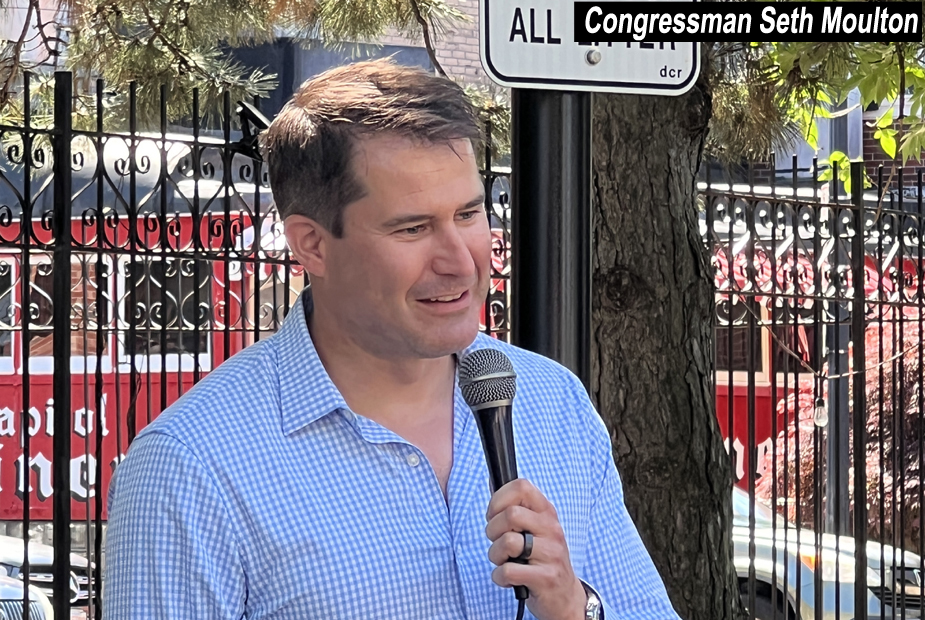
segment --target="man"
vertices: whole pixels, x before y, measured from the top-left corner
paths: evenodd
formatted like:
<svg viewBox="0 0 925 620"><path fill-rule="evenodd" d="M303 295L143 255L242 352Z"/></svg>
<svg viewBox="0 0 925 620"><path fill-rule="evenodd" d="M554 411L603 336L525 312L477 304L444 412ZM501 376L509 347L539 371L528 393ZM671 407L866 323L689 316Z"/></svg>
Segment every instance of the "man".
<svg viewBox="0 0 925 620"><path fill-rule="evenodd" d="M457 85L416 70L377 60L334 69L303 85L264 136L271 182L291 251L310 276L310 284L278 333L227 360L139 435L112 483L103 616L109 620L217 618L290 620L356 618L513 620L518 607L511 586L529 587L528 611L540 620L663 620L676 618L662 584L626 512L606 430L576 377L554 362L478 334L479 311L489 289L491 241L475 154L479 133L475 113ZM491 495L478 430L456 384L459 353L492 346L508 354L518 374L513 423L521 477ZM516 556L528 556L527 565L507 561Z"/></svg>

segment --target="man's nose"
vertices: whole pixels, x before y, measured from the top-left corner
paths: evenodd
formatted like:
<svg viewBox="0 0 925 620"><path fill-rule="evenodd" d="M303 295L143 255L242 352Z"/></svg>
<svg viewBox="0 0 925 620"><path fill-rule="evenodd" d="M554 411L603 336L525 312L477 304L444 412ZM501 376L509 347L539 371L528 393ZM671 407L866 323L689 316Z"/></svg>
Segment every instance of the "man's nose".
<svg viewBox="0 0 925 620"><path fill-rule="evenodd" d="M440 275L449 275L459 277L472 277L476 272L476 266L470 250L466 242L466 238L456 226L450 226L441 234L436 237L435 256L433 262L434 271Z"/></svg>

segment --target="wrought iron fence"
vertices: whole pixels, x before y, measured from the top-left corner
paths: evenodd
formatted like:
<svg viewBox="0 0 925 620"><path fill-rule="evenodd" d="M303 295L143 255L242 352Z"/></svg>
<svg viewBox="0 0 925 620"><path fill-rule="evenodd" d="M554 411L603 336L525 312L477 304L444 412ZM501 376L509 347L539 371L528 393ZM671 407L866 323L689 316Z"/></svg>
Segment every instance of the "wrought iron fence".
<svg viewBox="0 0 925 620"><path fill-rule="evenodd" d="M194 93L189 129L169 129L164 89L159 126L142 127L135 116L136 87L130 88L128 132L108 131L104 126L103 83L97 83L96 128L79 131L72 126L71 74L56 73L53 123L40 127L31 106L30 76L26 76L21 102L25 113L22 126L0 126L0 479L0 524L11 537L0 538L0 573L44 590L55 606L56 617L67 618L71 607L86 610L90 618L100 618L107 490L112 474L139 430L229 356L276 331L308 279L289 254L262 160L252 147L255 128L232 113L232 103L226 95L219 130L205 130ZM507 173L492 168L491 150L485 149L483 175L494 243L492 285L483 313L483 330L501 338L507 338L509 221ZM32 620L44 616L43 608L27 596L8 605ZM25 538L54 545L27 549ZM73 562L56 562L76 550Z"/></svg>
<svg viewBox="0 0 925 620"><path fill-rule="evenodd" d="M923 605L922 580L923 537L921 532L923 429L923 239L925 228L921 170L916 188L903 188L900 168L898 190L885 191L891 171L880 169L875 179L865 180L861 162L851 164L849 193L842 192L840 181L823 181L817 161L809 170L799 170L795 157L789 170L767 170L764 184L719 182L708 173L701 184L701 229L715 267L716 343L715 392L718 418L733 464L736 563L745 604L757 617L844 618L918 618Z"/></svg>

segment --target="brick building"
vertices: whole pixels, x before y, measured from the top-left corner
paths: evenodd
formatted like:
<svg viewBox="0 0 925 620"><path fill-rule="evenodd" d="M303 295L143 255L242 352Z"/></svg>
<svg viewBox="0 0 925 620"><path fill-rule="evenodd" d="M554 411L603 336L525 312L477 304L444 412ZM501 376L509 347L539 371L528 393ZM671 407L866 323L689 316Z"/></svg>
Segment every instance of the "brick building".
<svg viewBox="0 0 925 620"><path fill-rule="evenodd" d="M479 0L447 0L448 4L467 16L467 20L454 23L448 28L446 33L438 33L435 44L438 61L450 77L468 83L488 83L489 81L481 65L479 57L479 41L478 22ZM398 36L389 36L384 39L383 44L423 46L421 41L408 41Z"/></svg>
<svg viewBox="0 0 925 620"><path fill-rule="evenodd" d="M902 159L893 160L881 147L878 139L873 138L876 131L875 123L884 112L886 106L880 106L863 112L863 150L866 172L876 184L878 180L878 170L882 165L884 186L891 175L891 171L895 164L896 168L889 185L893 189L899 189L900 177L898 169L902 164ZM918 173L917 169L922 166L922 156L910 160L903 169L902 175L902 186L904 193L911 194L917 193ZM895 130L901 129L897 120L899 115L898 102L893 107L893 121L891 128ZM905 112L909 113L909 105L907 101ZM897 135L897 149L899 141L899 135Z"/></svg>

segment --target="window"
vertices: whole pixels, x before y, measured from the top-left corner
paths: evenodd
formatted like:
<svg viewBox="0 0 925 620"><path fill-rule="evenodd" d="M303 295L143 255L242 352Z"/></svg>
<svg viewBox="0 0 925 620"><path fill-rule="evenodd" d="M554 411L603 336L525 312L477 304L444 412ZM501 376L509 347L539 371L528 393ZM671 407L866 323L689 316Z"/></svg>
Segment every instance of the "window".
<svg viewBox="0 0 925 620"><path fill-rule="evenodd" d="M773 330L775 337L771 339L771 352L772 366L777 373L809 373L807 366L816 371L821 370L822 363L819 344L816 338L821 337L822 327L815 324L812 307L806 308L801 305L796 308L785 305L774 311L775 324Z"/></svg>
<svg viewBox="0 0 925 620"><path fill-rule="evenodd" d="M825 360L821 359L817 338L821 338L824 325L815 323L812 303L779 299L770 312L764 305L752 297L734 296L725 293L716 296L717 323L715 332L716 348L716 368L722 381L730 369L736 382L747 380L749 369L759 375L758 382L765 383L770 381L769 372L784 373L809 373L810 369L818 371Z"/></svg>
<svg viewBox="0 0 925 620"><path fill-rule="evenodd" d="M737 296L719 295L716 302L717 322L715 334L716 348L716 370L723 371L746 372L751 369L757 372L764 372L762 345L761 308L756 300Z"/></svg>
<svg viewBox="0 0 925 620"><path fill-rule="evenodd" d="M126 364L133 355L142 368L160 371L162 361L166 362L166 370L192 370L195 362L202 369L209 369L210 340L212 332L211 316L213 305L211 264L205 260L169 258L164 259L139 257L133 261L123 259L121 272L120 303L122 321L120 327L120 345L121 361Z"/></svg>

